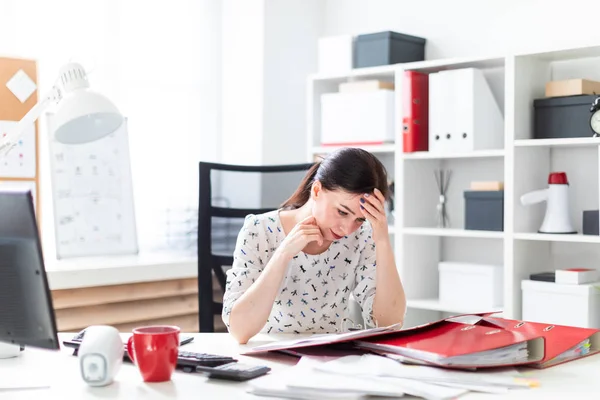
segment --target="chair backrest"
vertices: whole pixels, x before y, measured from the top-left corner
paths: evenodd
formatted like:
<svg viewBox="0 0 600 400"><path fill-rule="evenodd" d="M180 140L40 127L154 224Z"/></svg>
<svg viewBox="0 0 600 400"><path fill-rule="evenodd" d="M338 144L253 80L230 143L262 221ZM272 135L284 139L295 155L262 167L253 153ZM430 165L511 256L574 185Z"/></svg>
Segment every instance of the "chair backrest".
<svg viewBox="0 0 600 400"><path fill-rule="evenodd" d="M199 323L201 332L214 332L214 315L220 315L222 304L213 301L214 295L212 280L214 272L220 286L220 292L224 293L225 283L225 274L222 267L231 265L233 261L233 252L239 231L247 214L259 214L277 209L282 202L292 194L308 170L314 164L308 163L280 165L256 166L199 162L198 246L198 281Z"/></svg>

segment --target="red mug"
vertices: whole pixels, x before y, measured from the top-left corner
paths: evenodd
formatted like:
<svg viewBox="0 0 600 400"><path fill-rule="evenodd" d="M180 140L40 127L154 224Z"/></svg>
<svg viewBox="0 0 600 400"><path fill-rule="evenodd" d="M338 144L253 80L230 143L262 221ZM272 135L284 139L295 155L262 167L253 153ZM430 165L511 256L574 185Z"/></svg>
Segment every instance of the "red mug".
<svg viewBox="0 0 600 400"><path fill-rule="evenodd" d="M173 372L176 367L178 356L180 328L175 326L147 326L133 329L133 335L128 339L127 350L129 357L138 368L145 382L160 382L169 381Z"/></svg>

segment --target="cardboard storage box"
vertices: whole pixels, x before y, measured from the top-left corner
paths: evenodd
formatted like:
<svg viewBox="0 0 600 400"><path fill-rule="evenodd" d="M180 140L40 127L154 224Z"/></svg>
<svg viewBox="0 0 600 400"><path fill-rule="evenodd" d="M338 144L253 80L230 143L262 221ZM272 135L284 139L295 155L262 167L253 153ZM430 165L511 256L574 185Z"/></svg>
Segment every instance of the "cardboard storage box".
<svg viewBox="0 0 600 400"><path fill-rule="evenodd" d="M600 82L583 79L567 79L569 80L553 81L547 83L545 93L546 97L554 97L580 95L587 95L600 94Z"/></svg>
<svg viewBox="0 0 600 400"><path fill-rule="evenodd" d="M488 308L492 311L501 308L503 304L503 267L495 265L481 264L461 262L450 262L444 261L439 263L439 300L441 304L460 307L471 308L475 305L479 308Z"/></svg>
<svg viewBox="0 0 600 400"><path fill-rule="evenodd" d="M338 85L338 91L341 93L349 93L370 91L379 90L395 90L395 86L394 82L379 80L362 80L358 81L344 82Z"/></svg>
<svg viewBox="0 0 600 400"><path fill-rule="evenodd" d="M373 91L350 93L326 93L321 96L321 145L358 145L390 143L394 141L394 91L388 90L377 90Z"/></svg>
<svg viewBox="0 0 600 400"><path fill-rule="evenodd" d="M523 280L521 284L522 292L522 319L526 321L590 328L600 328L600 283L590 284L573 285L539 281Z"/></svg>

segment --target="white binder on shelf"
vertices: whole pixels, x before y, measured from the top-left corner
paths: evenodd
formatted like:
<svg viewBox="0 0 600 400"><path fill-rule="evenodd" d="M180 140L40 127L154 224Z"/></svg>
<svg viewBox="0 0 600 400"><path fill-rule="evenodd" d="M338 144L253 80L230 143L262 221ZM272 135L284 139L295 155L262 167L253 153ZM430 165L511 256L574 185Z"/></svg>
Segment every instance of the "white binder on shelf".
<svg viewBox="0 0 600 400"><path fill-rule="evenodd" d="M429 151L437 153L463 153L478 150L503 148L504 140L504 119L501 111L482 71L475 68L463 68L465 69L448 70L430 74L429 79Z"/></svg>

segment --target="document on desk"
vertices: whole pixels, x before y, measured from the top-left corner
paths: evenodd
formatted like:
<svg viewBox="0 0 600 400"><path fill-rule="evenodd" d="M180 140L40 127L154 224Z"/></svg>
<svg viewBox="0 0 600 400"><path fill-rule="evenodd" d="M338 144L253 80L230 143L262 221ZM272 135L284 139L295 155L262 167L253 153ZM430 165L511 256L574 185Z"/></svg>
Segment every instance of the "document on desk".
<svg viewBox="0 0 600 400"><path fill-rule="evenodd" d="M327 357L303 357L293 368L258 379L250 383L251 388L249 392L257 395L299 399L310 399L314 398L331 399L345 398L360 399L370 396L401 396L405 394L428 400L446 400L455 399L470 392L480 392L494 394L506 394L512 390L524 390L537 386L537 381L531 378L527 379L514 369L506 369L500 372L470 372L451 370L429 366L406 365L382 356L369 354L347 356L332 360Z"/></svg>
<svg viewBox="0 0 600 400"><path fill-rule="evenodd" d="M497 372L491 372L487 373L479 372L451 370L431 366L413 365L402 364L392 359L376 355L368 354L368 355L343 357L336 360L316 364L312 367L318 371L349 376L364 376L406 379L424 383L491 393L504 393L510 389L527 389L538 385L537 380L523 377L520 373L513 369Z"/></svg>
<svg viewBox="0 0 600 400"><path fill-rule="evenodd" d="M333 399L362 399L369 395L375 395L393 397L401 397L405 394L396 387L378 385L363 379L346 376L337 376L333 378L329 375L301 366L295 366L286 371L272 374L250 381L248 392L260 396L266 396L283 398L312 400L316 398L326 400Z"/></svg>
<svg viewBox="0 0 600 400"><path fill-rule="evenodd" d="M257 346L246 352L242 353L242 355L247 355L272 351L283 349L291 349L301 347L316 346L343 342L366 338L388 332L392 332L400 330L402 324L396 324L390 326L352 331L344 333L315 335L298 339L275 342Z"/></svg>

